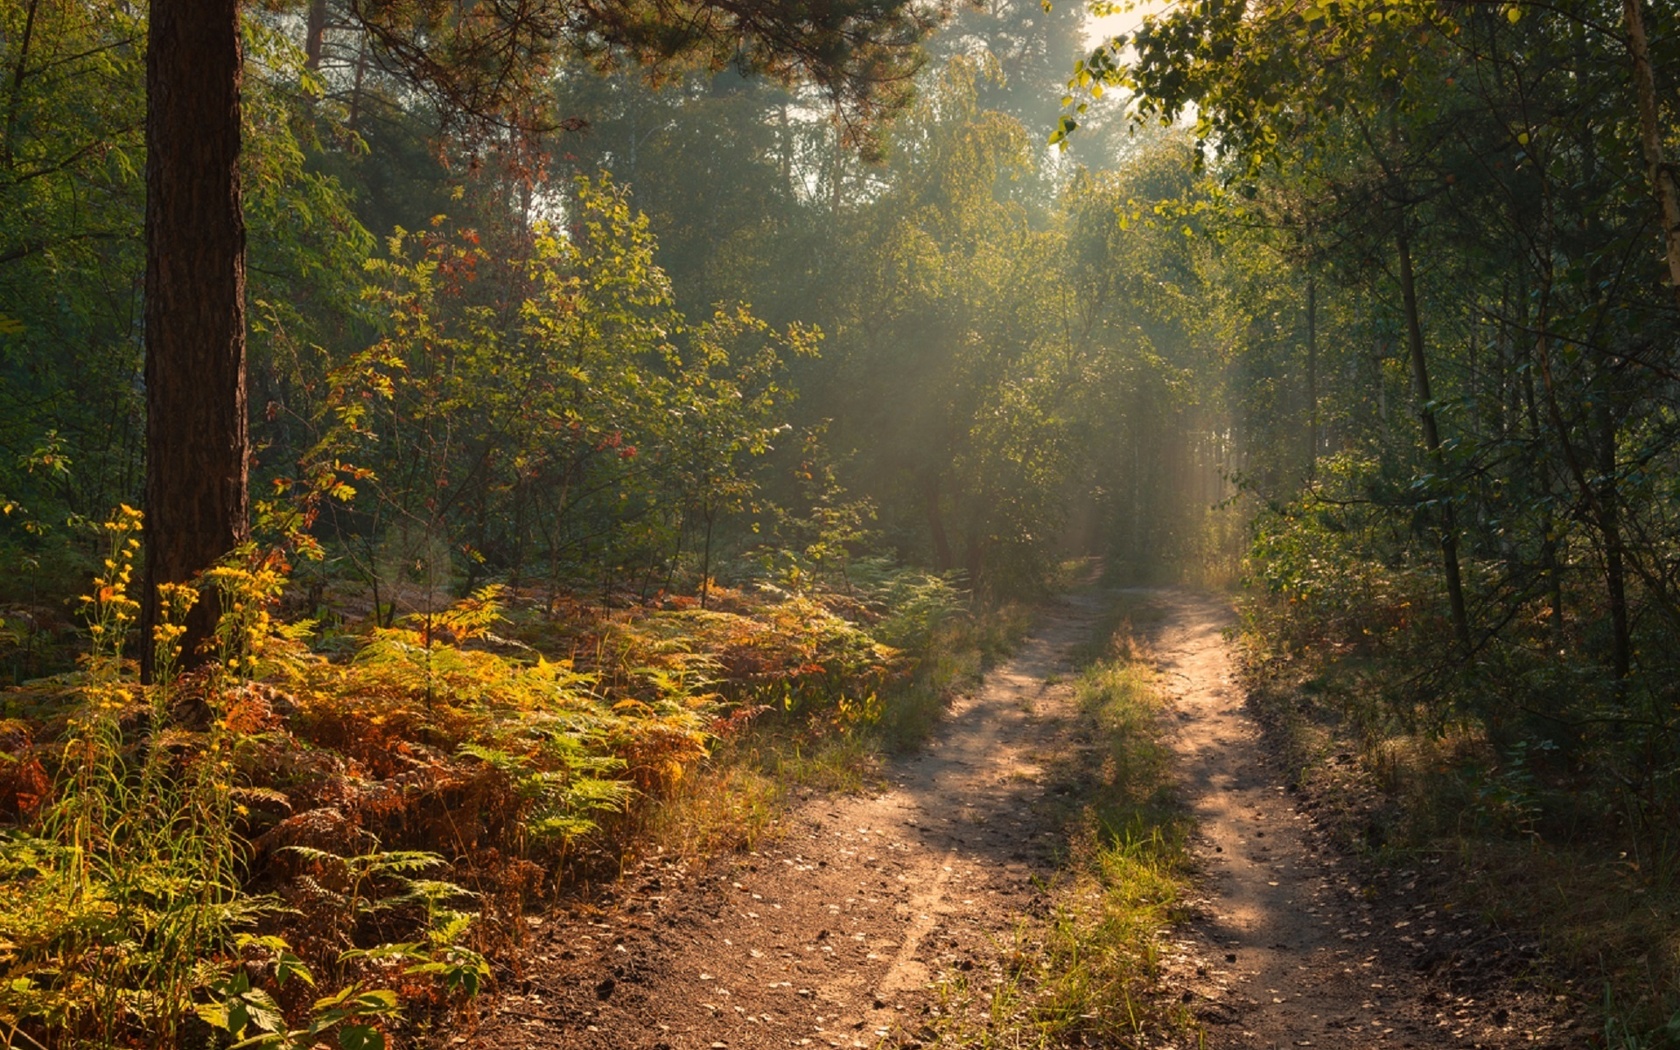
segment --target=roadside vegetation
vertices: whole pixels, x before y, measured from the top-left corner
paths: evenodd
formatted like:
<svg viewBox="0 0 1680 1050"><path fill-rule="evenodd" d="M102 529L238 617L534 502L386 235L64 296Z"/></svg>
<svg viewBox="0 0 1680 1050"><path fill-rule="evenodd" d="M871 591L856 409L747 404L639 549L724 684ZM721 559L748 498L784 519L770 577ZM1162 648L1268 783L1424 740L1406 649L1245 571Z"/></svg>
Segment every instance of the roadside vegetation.
<svg viewBox="0 0 1680 1050"><path fill-rule="evenodd" d="M1421 849L1450 860L1469 901L1605 1006L1605 1045L1673 1046L1680 1035L1680 932L1673 889L1680 859L1680 720L1676 716L1680 442L1676 377L1680 199L1672 174L1677 36L1641 3L1450 5L1369 0L1229 5L1186 2L1088 54L1069 87L1066 128L1094 91L1126 91L1142 115L1195 121L1203 169L1215 175L1199 202L1216 237L1227 293L1199 300L1231 320L1227 404L1245 452L1239 472L1254 503L1244 572L1250 674L1276 715L1304 733L1301 767L1369 799L1369 818L1349 821L1353 842L1383 858Z"/></svg>
<svg viewBox="0 0 1680 1050"><path fill-rule="evenodd" d="M882 569L848 593L716 589L708 610L691 601L590 612L490 586L434 614L342 631L323 652L315 623L274 618L286 582L276 568L220 568L210 577L223 602L214 663L180 674L176 623L194 595L172 591L152 684L142 685L123 650L137 611L131 592L140 515L128 511L105 525L110 557L85 602L91 645L79 668L6 693L7 764L1 769L0 1016L13 1045L153 1045L221 1039L256 1046L371 1045L457 1017L515 966L527 912L591 879L609 879L639 852L666 847L707 854L752 841L789 790L857 788L880 742L907 741L930 722L949 690L969 680L1008 640L941 577Z"/></svg>
<svg viewBox="0 0 1680 1050"><path fill-rule="evenodd" d="M1510 680L1488 660L1450 670L1432 666L1407 649L1428 647L1406 600L1397 596L1379 605L1393 619L1380 635L1347 606L1251 597L1245 606L1247 687L1297 786L1314 802L1316 819L1344 849L1386 868L1440 872L1429 892L1484 919L1493 937L1483 959L1464 959L1474 970L1490 964L1540 986L1583 996L1600 1008L1601 1045L1627 1050L1672 1046L1680 1034L1680 941L1675 934L1680 905L1671 824L1650 809L1660 788L1639 771L1651 752L1629 749L1621 715L1593 708L1593 676L1518 699L1510 694ZM1549 711L1528 706L1549 693L1557 705ZM1360 632L1357 639L1330 625L1338 621ZM1375 609L1363 601L1353 608L1369 616Z"/></svg>

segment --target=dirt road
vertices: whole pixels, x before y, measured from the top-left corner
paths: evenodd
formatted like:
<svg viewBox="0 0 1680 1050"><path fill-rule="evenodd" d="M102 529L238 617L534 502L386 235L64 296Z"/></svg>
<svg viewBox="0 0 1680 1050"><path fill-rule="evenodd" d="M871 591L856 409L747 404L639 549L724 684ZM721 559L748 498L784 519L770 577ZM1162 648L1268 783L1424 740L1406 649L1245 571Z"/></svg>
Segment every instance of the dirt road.
<svg viewBox="0 0 1680 1050"><path fill-rule="evenodd" d="M1087 595L1052 604L1015 657L989 674L982 688L957 702L927 748L888 767L888 789L870 795L820 799L791 814L772 844L693 873L678 865L654 865L627 880L625 896L601 914L554 922L540 933L529 961L531 987L502 1001L498 1013L465 1041L487 1047L669 1048L872 1047L886 1039L916 1043L931 1008L928 986L943 973L989 969L1021 918L1043 904L1033 880L1050 875L1059 845L1051 831L1034 825L1034 803L1046 790L1043 764L1058 753L1074 723L1070 684L1055 684L1103 611L1103 599Z"/></svg>
<svg viewBox="0 0 1680 1050"><path fill-rule="evenodd" d="M952 976L981 989L998 983L1019 931L1047 914L1045 891L1063 844L1045 795L1066 789L1046 774L1051 763L1079 745L1082 730L1072 700L1072 658L1115 596L1082 594L1052 603L1018 654L954 707L926 750L888 766L886 789L865 796L818 799L791 814L769 846L692 871L680 863L646 864L601 908L548 919L536 931L523 985L502 998L474 1032L446 1038L445 1045L672 1050L742 1050L794 1046L916 1046L936 1044L940 985ZM1222 631L1230 614L1220 602L1169 589L1131 596L1153 607L1153 645L1177 709L1186 799L1203 827L1197 849L1206 888L1195 919L1169 934L1161 994L1179 998L1202 1020L1209 1047L1533 1046L1541 1020L1454 996L1425 964L1468 929L1427 908L1372 901L1369 887L1316 845L1307 823L1259 753L1257 732L1243 710Z"/></svg>
<svg viewBox="0 0 1680 1050"><path fill-rule="evenodd" d="M1228 603L1178 591L1158 591L1146 596L1161 617L1152 632L1154 657L1176 702L1184 797L1200 825L1195 848L1203 894L1195 919L1177 931L1165 978L1205 1026L1207 1046L1253 1048L1322 1046L1340 1048L1569 1046L1570 1009L1537 989L1514 985L1508 972L1489 974L1477 965L1494 952L1476 921L1418 892L1419 870L1385 873L1359 865L1326 846L1310 820L1311 803L1286 789L1283 772L1267 754L1234 676L1231 649L1221 634L1231 621Z"/></svg>

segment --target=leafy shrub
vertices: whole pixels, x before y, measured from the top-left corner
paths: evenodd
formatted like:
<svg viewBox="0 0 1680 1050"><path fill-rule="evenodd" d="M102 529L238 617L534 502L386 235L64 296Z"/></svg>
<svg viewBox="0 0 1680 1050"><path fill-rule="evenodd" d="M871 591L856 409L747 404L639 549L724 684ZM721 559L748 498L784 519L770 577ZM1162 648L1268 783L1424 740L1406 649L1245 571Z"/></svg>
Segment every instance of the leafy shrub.
<svg viewBox="0 0 1680 1050"><path fill-rule="evenodd" d="M346 1046L382 1046L409 1009L444 1010L488 986L491 959L519 943L522 909L583 848L612 851L636 826L633 813L682 784L717 744L767 712L813 737L846 733L882 718L884 694L910 676L913 660L871 633L881 623L907 644L928 645L957 616L958 594L942 580L899 580L872 598L715 590L716 608L635 608L608 613L485 587L451 607L338 638L332 658L311 648L312 622L282 623L272 615L285 587L282 558L249 551L204 576L224 610L207 665L182 674L179 623L199 595L192 587L167 587L154 645L156 681L142 685L126 652L138 608L130 594L140 515L126 508L107 528L111 553L85 604L89 649L77 671L9 691L0 721L0 1023L46 1046L167 1044L210 1029L252 1046L303 1047L330 1035ZM509 622L520 643L495 633Z"/></svg>

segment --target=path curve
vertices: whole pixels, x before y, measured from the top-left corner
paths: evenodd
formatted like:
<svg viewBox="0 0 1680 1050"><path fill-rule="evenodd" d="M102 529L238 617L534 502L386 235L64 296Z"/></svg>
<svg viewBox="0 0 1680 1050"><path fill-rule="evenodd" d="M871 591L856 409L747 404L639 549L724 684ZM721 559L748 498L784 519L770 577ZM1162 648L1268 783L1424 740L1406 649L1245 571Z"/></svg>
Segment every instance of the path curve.
<svg viewBox="0 0 1680 1050"><path fill-rule="evenodd" d="M1290 791L1247 708L1227 636L1234 620L1229 600L1167 588L1135 594L1156 607L1162 620L1151 633L1153 654L1175 704L1178 724L1174 742L1180 757L1185 800L1199 824L1193 851L1203 878L1195 918L1177 930L1166 978L1205 1027L1207 1047L1254 1049L1319 1046L1350 1050L1393 1047L1452 1048L1566 1045L1570 1020L1556 1016L1552 999L1529 990L1465 993L1444 965L1481 933L1472 920L1416 895L1417 871L1382 880L1330 847L1313 827L1308 802Z"/></svg>
<svg viewBox="0 0 1680 1050"><path fill-rule="evenodd" d="M886 766L886 790L861 796L819 798L787 815L775 839L744 855L721 858L699 872L678 863L651 863L629 877L615 906L543 923L526 960L528 980L460 1044L490 1047L564 1047L585 1050L751 1050L805 1046L919 1046L932 1039L933 984L953 973L985 987L1023 916L1044 910L1042 883L1052 875L1061 846L1057 828L1041 819L1041 799L1052 789L1046 767L1066 752L1078 723L1069 680L1075 654L1109 606L1107 597L1086 593L1048 602L1013 659L988 673L979 689L956 700L925 749Z"/></svg>

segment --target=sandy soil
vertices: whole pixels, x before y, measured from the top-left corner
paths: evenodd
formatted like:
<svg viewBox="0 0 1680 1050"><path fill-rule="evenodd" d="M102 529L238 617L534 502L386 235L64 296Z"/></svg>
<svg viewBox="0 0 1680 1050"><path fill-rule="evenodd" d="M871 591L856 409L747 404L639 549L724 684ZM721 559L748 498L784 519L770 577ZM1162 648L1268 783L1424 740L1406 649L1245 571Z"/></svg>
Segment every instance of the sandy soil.
<svg viewBox="0 0 1680 1050"><path fill-rule="evenodd" d="M1051 603L1016 656L954 707L926 749L889 765L883 790L857 797L817 798L790 814L768 846L699 866L650 860L595 905L536 920L521 980L492 1003L475 1030L443 1038L444 1045L612 1050L735 1050L795 1046L922 1046L938 1039L928 1023L940 981L959 975L972 987L997 983L1022 926L1047 913L1044 885L1063 846L1049 767L1085 743L1067 682L1073 652L1087 639L1112 596L1083 595ZM1536 993L1511 994L1503 977L1467 993L1458 975L1481 937L1474 927L1399 891L1390 893L1320 846L1302 806L1264 759L1257 730L1244 711L1223 635L1230 611L1212 599L1168 589L1136 596L1158 607L1154 647L1176 701L1186 798L1202 825L1196 852L1205 873L1193 920L1168 933L1161 994L1178 997L1202 1020L1209 1047L1494 1047L1546 1045L1566 1007Z"/></svg>
<svg viewBox="0 0 1680 1050"><path fill-rule="evenodd" d="M1194 851L1203 874L1196 918L1177 931L1166 980L1205 1024L1208 1047L1458 1047L1571 1046L1572 1004L1524 985L1511 947L1442 900L1428 871L1385 872L1353 862L1325 846L1311 819L1312 801L1290 792L1247 711L1223 634L1231 619L1228 604L1206 597L1164 590L1147 595L1163 614L1151 647L1176 701L1184 793L1200 827Z"/></svg>

